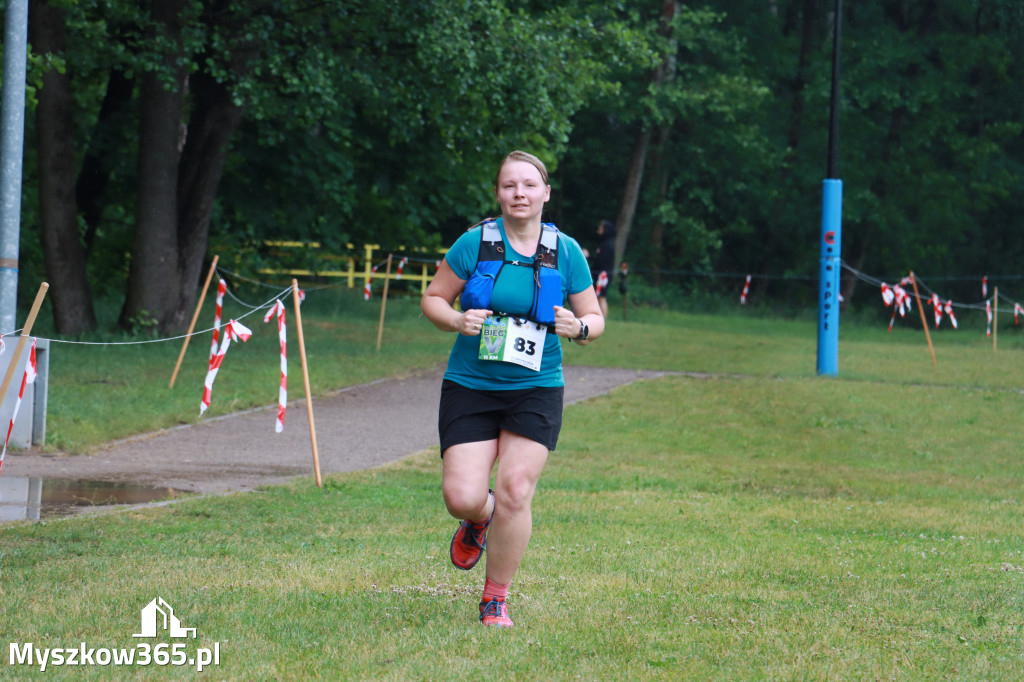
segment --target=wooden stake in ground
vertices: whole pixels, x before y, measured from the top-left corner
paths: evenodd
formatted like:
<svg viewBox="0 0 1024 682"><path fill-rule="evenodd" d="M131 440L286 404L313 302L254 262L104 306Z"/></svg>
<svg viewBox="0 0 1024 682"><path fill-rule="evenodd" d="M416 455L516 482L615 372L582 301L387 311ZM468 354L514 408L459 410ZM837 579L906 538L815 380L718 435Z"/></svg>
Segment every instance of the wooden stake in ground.
<svg viewBox="0 0 1024 682"><path fill-rule="evenodd" d="M219 255L215 255L212 262L203 287L180 352L169 384L169 389L173 387L188 346L191 336L196 324L204 302L205 298L219 259Z"/></svg>
<svg viewBox="0 0 1024 682"><path fill-rule="evenodd" d="M937 365L936 357L930 336L925 314L921 302L915 276L911 270L910 277L915 295L915 298L922 322L923 328L931 355L933 362L933 366Z"/></svg>
<svg viewBox="0 0 1024 682"><path fill-rule="evenodd" d="M993 291L993 318L992 329L993 351L996 352L997 348L998 311L998 287L996 286Z"/></svg>
<svg viewBox="0 0 1024 682"><path fill-rule="evenodd" d="M311 396L307 359L306 355L301 317L298 281L293 278L292 285L297 333L303 377L308 418L312 447L315 481L318 488L322 488L322 482L318 454L317 442Z"/></svg>
<svg viewBox="0 0 1024 682"><path fill-rule="evenodd" d="M387 257L385 278L383 290L380 315L377 338L376 349L378 353L381 347L383 327L385 316L386 306L388 295L392 258L392 254L389 253Z"/></svg>
<svg viewBox="0 0 1024 682"><path fill-rule="evenodd" d="M40 286L13 354L0 387L0 406L5 397L18 363L25 344L30 335L31 331L48 288L48 283L43 282Z"/></svg>

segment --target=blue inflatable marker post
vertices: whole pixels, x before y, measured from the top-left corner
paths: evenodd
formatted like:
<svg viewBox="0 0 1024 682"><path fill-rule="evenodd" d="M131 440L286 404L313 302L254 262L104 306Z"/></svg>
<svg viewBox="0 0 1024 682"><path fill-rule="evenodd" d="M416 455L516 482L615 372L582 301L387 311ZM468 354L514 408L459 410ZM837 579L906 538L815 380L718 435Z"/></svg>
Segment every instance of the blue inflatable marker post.
<svg viewBox="0 0 1024 682"><path fill-rule="evenodd" d="M823 201L821 230L819 285L819 315L817 361L817 371L819 375L838 376L839 289L840 283L841 256L842 181L837 179L826 179L823 184Z"/></svg>
<svg viewBox="0 0 1024 682"><path fill-rule="evenodd" d="M829 133L828 172L823 184L822 211L820 246L818 343L816 368L819 375L838 376L838 352L839 306L841 259L842 183L838 176L839 122L839 96L842 0L835 0L833 64Z"/></svg>

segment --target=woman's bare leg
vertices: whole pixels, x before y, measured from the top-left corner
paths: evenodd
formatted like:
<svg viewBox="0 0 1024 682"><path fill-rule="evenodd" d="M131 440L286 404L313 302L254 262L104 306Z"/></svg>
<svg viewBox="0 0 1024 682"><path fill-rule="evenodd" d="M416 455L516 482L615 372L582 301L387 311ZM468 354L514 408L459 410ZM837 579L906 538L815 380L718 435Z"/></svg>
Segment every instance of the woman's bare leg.
<svg viewBox="0 0 1024 682"><path fill-rule="evenodd" d="M532 515L531 506L538 479L545 465L549 450L545 445L508 431L502 431L498 439L497 462L494 490L495 494L494 515L488 536L486 572L487 578L504 585L510 584L526 550L532 531Z"/></svg>

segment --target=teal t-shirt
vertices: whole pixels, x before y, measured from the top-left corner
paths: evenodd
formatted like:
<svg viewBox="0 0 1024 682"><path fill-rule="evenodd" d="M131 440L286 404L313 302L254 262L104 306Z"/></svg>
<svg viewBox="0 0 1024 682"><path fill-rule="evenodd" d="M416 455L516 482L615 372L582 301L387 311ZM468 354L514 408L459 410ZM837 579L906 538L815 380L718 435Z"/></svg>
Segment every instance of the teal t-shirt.
<svg viewBox="0 0 1024 682"><path fill-rule="evenodd" d="M546 335L540 370L536 371L513 363L479 359L481 337L458 334L450 355L445 378L472 389L483 390L506 390L541 387L557 387L565 385L562 370L562 351L560 339L552 330ZM492 294L490 310L514 316L526 316L532 306L534 289L533 268L506 263L496 280ZM559 232L558 269L562 283L562 305L568 295L584 291L593 284L587 261L578 242ZM462 234L444 257L459 279L468 280L476 269L481 237L481 227L477 226ZM533 254L525 255L514 251L508 243L502 221L499 217L497 221L508 259L527 264L533 264Z"/></svg>

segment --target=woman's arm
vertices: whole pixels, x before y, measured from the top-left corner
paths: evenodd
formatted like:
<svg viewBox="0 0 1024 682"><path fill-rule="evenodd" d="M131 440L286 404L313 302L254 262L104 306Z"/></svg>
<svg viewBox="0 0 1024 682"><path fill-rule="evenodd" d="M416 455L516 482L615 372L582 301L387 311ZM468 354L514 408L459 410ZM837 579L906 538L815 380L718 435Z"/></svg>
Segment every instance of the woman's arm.
<svg viewBox="0 0 1024 682"><path fill-rule="evenodd" d="M460 312L456 311L453 306L455 299L461 294L466 282L458 277L448 264L446 260L442 260L440 268L429 285L421 300L421 309L425 316L439 329L450 332L457 332L468 336L478 335L485 318L493 313L489 310L480 310L476 309Z"/></svg>
<svg viewBox="0 0 1024 682"><path fill-rule="evenodd" d="M576 294L569 294L568 299L571 310L555 305L555 330L559 335L573 340L581 345L586 345L600 336L604 332L605 323L593 285L585 290ZM587 340L574 340L581 332L581 321L588 325L589 333Z"/></svg>

